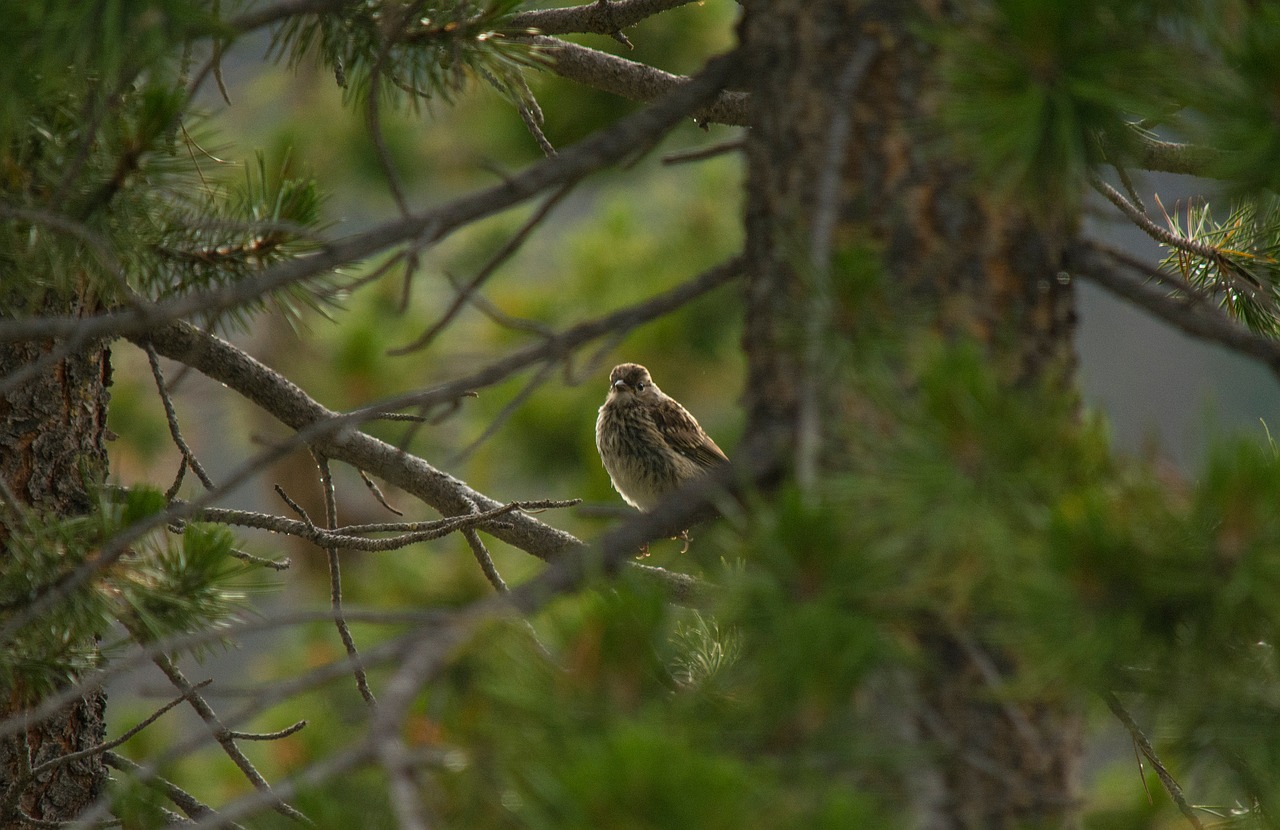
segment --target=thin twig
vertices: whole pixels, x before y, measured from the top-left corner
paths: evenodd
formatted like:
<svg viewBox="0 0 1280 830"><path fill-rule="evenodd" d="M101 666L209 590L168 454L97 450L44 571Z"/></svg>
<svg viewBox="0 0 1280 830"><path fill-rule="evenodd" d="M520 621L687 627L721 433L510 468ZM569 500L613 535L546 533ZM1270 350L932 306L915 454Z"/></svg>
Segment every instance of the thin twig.
<svg viewBox="0 0 1280 830"><path fill-rule="evenodd" d="M152 661L170 680L201 718L209 727L213 737L255 788L266 793L271 793L271 787L240 749L214 711L167 655L156 655ZM309 826L313 826L312 822L294 808L282 800L273 797L272 806L277 813Z"/></svg>
<svg viewBox="0 0 1280 830"><path fill-rule="evenodd" d="M611 35L636 24L649 17L691 3L696 0L614 0L606 5L594 0L581 6L525 11L513 16L508 23L512 29L534 29L546 34L569 34L574 33Z"/></svg>
<svg viewBox="0 0 1280 830"><path fill-rule="evenodd" d="M149 343L144 343L143 347L165 411L171 437L181 454L184 462L197 476L206 489L211 490L215 489L215 485L183 437L178 422L176 411L166 386L155 348Z"/></svg>
<svg viewBox="0 0 1280 830"><path fill-rule="evenodd" d="M229 555L251 564L269 568L278 571L283 571L291 568L291 560L287 558L275 560L261 557L253 555L241 550L233 548L229 551Z"/></svg>
<svg viewBox="0 0 1280 830"><path fill-rule="evenodd" d="M1105 692L1103 697L1108 706L1129 732L1132 738L1143 754L1151 763L1157 775L1175 803L1191 825L1198 830L1204 830L1204 826L1185 797L1180 786L1169 772L1155 752L1149 741L1138 725L1113 692Z"/></svg>
<svg viewBox="0 0 1280 830"><path fill-rule="evenodd" d="M192 819L198 820L207 817L218 817L218 813L166 779L156 776L151 776L148 782L163 792L166 797ZM104 753L104 762L109 766L123 772L136 773L143 770L142 766L114 752L109 751ZM241 825L231 822L225 822L221 826L233 828L235 830L245 830Z"/></svg>
<svg viewBox="0 0 1280 830"><path fill-rule="evenodd" d="M1178 249L1215 263L1220 261L1222 254L1214 247L1175 233L1157 225L1146 214L1093 172L1090 172L1090 184L1114 205L1151 238L1167 246Z"/></svg>
<svg viewBox="0 0 1280 830"><path fill-rule="evenodd" d="M571 185L565 185L553 192L535 211L464 287L460 288L454 300L437 322L410 344L388 350L387 355L398 356L425 348L456 316L471 297L492 275L498 268L517 252L525 240L550 212L571 190Z"/></svg>
<svg viewBox="0 0 1280 830"><path fill-rule="evenodd" d="M304 719L296 722L290 726L283 729L271 732L259 732L229 731L229 736L237 740L266 741L278 740L292 735L300 731L308 725L308 721Z"/></svg>
<svg viewBox="0 0 1280 830"><path fill-rule="evenodd" d="M1067 266L1072 274L1090 280L1152 313L1189 335L1217 343L1241 354L1260 361L1280 377L1280 342L1251 332L1186 287L1180 287L1183 297L1176 297L1128 276L1118 266L1136 267L1109 255L1099 245L1077 245L1067 252ZM1157 278L1168 280L1168 276L1157 273ZM1144 276L1154 276L1144 270Z"/></svg>
<svg viewBox="0 0 1280 830"><path fill-rule="evenodd" d="M123 744L160 718L165 713L189 698L189 694L185 693L167 702L145 719L116 738L89 748L55 757L30 769L30 775L35 776L49 769L90 756L104 753ZM211 678L192 685L193 691L203 688L213 682Z"/></svg>
<svg viewBox="0 0 1280 830"><path fill-rule="evenodd" d="M469 528L461 531L471 549L475 558L486 578L499 594L506 593L509 589L505 582L497 570L490 553L474 528Z"/></svg>
<svg viewBox="0 0 1280 830"><path fill-rule="evenodd" d="M362 697L369 706L376 706L376 700L369 686L367 676L352 634L342 612L342 600L341 577L338 548L331 545L325 547L328 562L331 592L331 602L335 625L352 664L356 685ZM319 467L324 497L327 529L331 532L337 527L337 512L335 488L328 460L323 454L313 450L313 455Z"/></svg>
<svg viewBox="0 0 1280 830"><path fill-rule="evenodd" d="M307 526L313 528L317 527L311 519L303 507L290 497L280 484L274 483L273 488L277 494L294 512L300 516Z"/></svg>
<svg viewBox="0 0 1280 830"><path fill-rule="evenodd" d="M704 147L670 153L664 156L660 161L665 165L675 165L703 160L734 152L741 152L745 147L745 139L736 139Z"/></svg>
<svg viewBox="0 0 1280 830"><path fill-rule="evenodd" d="M379 487L369 475L363 469L357 469L358 473L365 484L367 488L377 501L388 511L397 516L403 516L404 513L391 505L389 503Z"/></svg>
<svg viewBox="0 0 1280 830"><path fill-rule="evenodd" d="M539 369L511 400L507 402L478 436L455 455L450 461L451 465L457 465L464 462L487 440L500 430L505 423L546 380L555 371L556 363L548 360Z"/></svg>

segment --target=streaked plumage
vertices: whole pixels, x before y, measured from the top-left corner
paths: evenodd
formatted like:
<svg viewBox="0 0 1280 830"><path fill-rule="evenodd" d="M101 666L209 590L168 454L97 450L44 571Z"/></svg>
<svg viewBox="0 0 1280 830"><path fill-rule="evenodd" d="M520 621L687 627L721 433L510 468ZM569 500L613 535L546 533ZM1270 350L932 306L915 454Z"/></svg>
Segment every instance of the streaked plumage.
<svg viewBox="0 0 1280 830"><path fill-rule="evenodd" d="M664 496L688 480L720 464L728 463L727 457L685 408L661 391L653 382L647 369L639 364L627 363L615 367L610 374L610 388L604 405L600 407L596 428L597 448L614 487L628 503L643 511L651 510Z"/></svg>

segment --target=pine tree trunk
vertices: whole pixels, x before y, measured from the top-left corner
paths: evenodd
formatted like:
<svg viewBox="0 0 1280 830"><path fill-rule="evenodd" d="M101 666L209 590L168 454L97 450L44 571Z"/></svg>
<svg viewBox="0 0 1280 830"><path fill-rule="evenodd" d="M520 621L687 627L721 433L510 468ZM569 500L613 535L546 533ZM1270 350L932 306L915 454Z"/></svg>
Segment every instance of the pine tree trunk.
<svg viewBox="0 0 1280 830"><path fill-rule="evenodd" d="M1038 378L1073 383L1071 341L1074 319L1071 285L1056 279L1063 235L1045 230L1052 227L975 191L972 173L925 142L936 88L936 54L911 23L936 14L947 3L849 0L746 0L742 32L753 110L748 146L747 313L744 347L748 357L748 435L768 437L774 451L789 456L803 484L806 452L825 459L840 457L829 432L812 433L814 425L849 412L822 378L813 377L812 334L816 325L830 324L824 335L840 338L838 319L824 320L822 249L842 240L869 240L881 251L887 279L910 295L913 314L929 308L935 329L982 341L1010 388ZM993 703L991 670L1015 677L1019 667L1011 657L959 642L946 632L920 631L920 639L933 660L918 679L922 734L939 757L932 803L919 806L923 825L942 829L1073 825L1083 725L1073 708L1052 703Z"/></svg>
<svg viewBox="0 0 1280 830"><path fill-rule="evenodd" d="M0 478L23 508L66 517L86 512L90 507L89 488L105 483L108 466L104 440L109 378L109 351L104 345L78 351L0 397ZM102 743L105 733L105 693L95 689L24 733L0 739L0 827L25 826L18 812L47 822L71 821L102 792L108 776L100 754L52 768L32 779L25 771L51 759ZM49 344L0 344L0 378L39 359L49 349ZM0 719L20 712L26 696L22 689L4 689L0 701ZM7 552L11 530L7 512L0 510L0 545Z"/></svg>

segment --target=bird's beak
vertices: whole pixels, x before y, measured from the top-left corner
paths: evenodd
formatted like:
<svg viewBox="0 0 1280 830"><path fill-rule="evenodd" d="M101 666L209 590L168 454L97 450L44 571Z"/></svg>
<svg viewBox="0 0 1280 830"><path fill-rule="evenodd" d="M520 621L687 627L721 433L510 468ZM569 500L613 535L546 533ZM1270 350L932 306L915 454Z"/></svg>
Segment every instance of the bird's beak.
<svg viewBox="0 0 1280 830"><path fill-rule="evenodd" d="M621 378L612 384L613 390L618 391L622 391L626 387L626 383Z"/></svg>

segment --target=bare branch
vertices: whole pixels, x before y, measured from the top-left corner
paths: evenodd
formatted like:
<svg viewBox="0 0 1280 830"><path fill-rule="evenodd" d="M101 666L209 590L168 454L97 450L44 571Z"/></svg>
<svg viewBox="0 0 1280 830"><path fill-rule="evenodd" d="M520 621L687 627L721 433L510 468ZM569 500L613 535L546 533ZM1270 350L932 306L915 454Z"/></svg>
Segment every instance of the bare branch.
<svg viewBox="0 0 1280 830"><path fill-rule="evenodd" d="M183 463L195 473L205 487L210 490L215 489L214 484L182 436L175 409L163 376L158 357L153 347L144 343L143 348L146 353L152 374L163 405L171 436L183 459ZM176 493L182 477L178 477L172 490Z"/></svg>
<svg viewBox="0 0 1280 830"><path fill-rule="evenodd" d="M1220 344L1236 352L1260 361L1280 378L1280 342L1254 334L1224 314L1203 297L1188 292L1187 287L1177 286L1184 296L1178 297L1124 273L1121 267L1135 268L1134 264L1121 261L1097 245L1082 244L1069 249L1066 259L1067 268L1072 274L1089 280L1143 308L1189 335ZM1144 278L1169 279L1155 268L1143 273Z"/></svg>
<svg viewBox="0 0 1280 830"><path fill-rule="evenodd" d="M1179 785L1158 757L1150 743L1130 714L1124 707L1114 693L1106 692L1103 697L1108 706L1129 732L1132 738L1142 753L1151 763L1162 783L1179 809L1196 830L1204 830L1204 826L1185 797Z"/></svg>
<svg viewBox="0 0 1280 830"><path fill-rule="evenodd" d="M185 693L166 703L142 721L113 740L75 752L55 757L32 768L29 773L33 777L49 769L87 757L106 752L123 744L160 718L164 714L187 699L189 695ZM211 684L212 679L207 679L191 686L194 691Z"/></svg>
<svg viewBox="0 0 1280 830"><path fill-rule="evenodd" d="M550 195L489 260L466 285L459 289L454 301L435 324L409 345L388 350L388 355L402 355L424 348L454 319L463 306L494 272L514 255L533 231L568 193L571 187L567 184Z"/></svg>
<svg viewBox="0 0 1280 830"><path fill-rule="evenodd" d="M178 667L166 655L158 655L152 660L178 689L209 728L213 737L256 789L271 795L271 787L236 744L235 740L203 697L186 678ZM272 796L272 807L282 815L307 825L312 824L307 818L280 798Z"/></svg>
<svg viewBox="0 0 1280 830"><path fill-rule="evenodd" d="M189 818L198 820L207 817L218 817L217 812L171 782L158 776L151 776L149 782L163 792L168 799L181 809ZM104 755L104 761L107 765L123 772L136 773L143 771L142 766L114 752L107 751ZM245 830L241 825L227 821L219 825L237 830Z"/></svg>
<svg viewBox="0 0 1280 830"><path fill-rule="evenodd" d="M369 706L376 706L376 700L369 686L368 679L352 634L342 613L341 573L337 545L325 545L329 569L332 608L336 627L349 658L354 666L354 674L358 691ZM324 495L327 528L331 533L337 526L337 510L334 484L328 460L323 454L313 450L313 455L319 467Z"/></svg>
<svg viewBox="0 0 1280 830"><path fill-rule="evenodd" d="M562 77L633 101L644 102L655 100L689 82L688 78L604 52L543 35L533 35L513 38L533 45L553 61L549 69ZM712 100L689 108L684 114L701 123L717 123L735 126L749 125L748 93L725 90Z"/></svg>
<svg viewBox="0 0 1280 830"><path fill-rule="evenodd" d="M508 25L514 29L535 29L544 34L589 33L611 35L656 14L694 2L694 0L614 0L606 4L594 2L572 7L528 11L517 14L509 20Z"/></svg>

